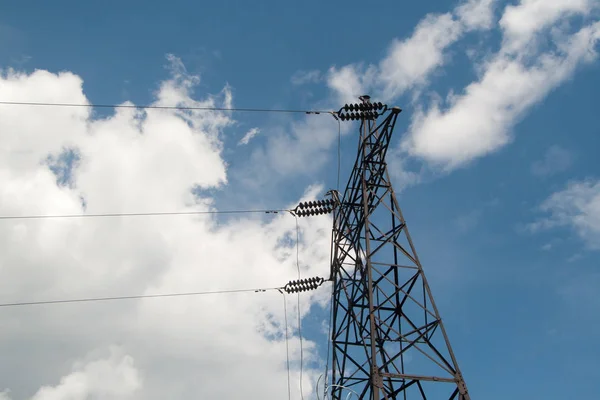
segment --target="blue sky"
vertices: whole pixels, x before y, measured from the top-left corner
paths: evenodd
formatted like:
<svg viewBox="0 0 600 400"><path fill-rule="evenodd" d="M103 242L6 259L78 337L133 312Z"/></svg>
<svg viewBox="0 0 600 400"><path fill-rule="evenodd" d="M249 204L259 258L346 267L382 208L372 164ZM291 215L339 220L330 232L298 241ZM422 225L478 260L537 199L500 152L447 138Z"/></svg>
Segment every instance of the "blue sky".
<svg viewBox="0 0 600 400"><path fill-rule="evenodd" d="M600 4L595 1L442 1L420 4L345 2L216 2L206 3L137 1L93 3L69 1L28 5L21 2L0 5L0 64L5 80L8 68L29 74L37 69L72 72L83 80L83 92L91 103L153 103L162 84L177 73L201 77L190 96L200 101L212 93L222 103L224 87L231 91L234 107L336 109L364 92L403 109L396 128L390 165L403 210L473 399L598 397L600 393L600 347L594 344L600 334L600 271L597 264L600 245L600 143L598 111L600 77L597 42L600 38ZM220 128L219 139L228 182L219 187L205 187L218 209L279 207L298 201L310 185L322 185L322 191L335 186L337 123L328 115L313 116L236 113ZM342 183L346 180L355 156L357 126L344 125L342 133ZM305 319L307 336L324 350L319 307ZM245 145L238 142L254 127L258 133ZM34 388L13 389L17 397L35 393ZM32 382L33 387L57 383L41 372L49 381ZM38 101L36 89L28 89L30 101ZM42 85L38 91L52 98L51 89ZM177 253L165 253L165 259L177 259ZM162 131L169 136L169 125L162 124ZM154 209L168 207L153 201ZM0 379L0 388L12 385ZM156 179L167 179L158 170ZM471 7L472 15L459 6Z"/></svg>

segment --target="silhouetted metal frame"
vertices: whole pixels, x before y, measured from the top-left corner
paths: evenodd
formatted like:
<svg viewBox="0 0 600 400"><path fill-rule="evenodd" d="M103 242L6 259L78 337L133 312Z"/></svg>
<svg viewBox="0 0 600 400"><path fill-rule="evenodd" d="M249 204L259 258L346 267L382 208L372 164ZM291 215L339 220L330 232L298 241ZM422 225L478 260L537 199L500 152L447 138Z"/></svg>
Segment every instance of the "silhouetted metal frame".
<svg viewBox="0 0 600 400"><path fill-rule="evenodd" d="M352 389L363 399L371 400L405 398L407 391L411 386L422 399L431 399L426 392L425 383L434 382L448 386L448 399L470 400L465 383L460 371L395 195L389 176L385 159L395 124L401 110L397 108L387 109L380 124L375 120L361 120L358 154L340 205L334 211L331 275L333 286L332 355L331 396L333 400L341 400L344 388ZM443 371L446 375L424 376L412 374L407 370L403 354L411 348L415 349ZM424 322L412 321L402 310L408 300L422 309ZM380 228L380 221L369 218L382 206L391 220L389 228ZM446 358L431 339L435 334L443 336ZM399 352L390 355L385 348L386 343L399 343ZM383 249L394 255L384 262L374 260ZM400 270L414 271L409 278L401 278ZM400 235L405 235L408 249L399 242ZM362 102L369 102L367 96Z"/></svg>

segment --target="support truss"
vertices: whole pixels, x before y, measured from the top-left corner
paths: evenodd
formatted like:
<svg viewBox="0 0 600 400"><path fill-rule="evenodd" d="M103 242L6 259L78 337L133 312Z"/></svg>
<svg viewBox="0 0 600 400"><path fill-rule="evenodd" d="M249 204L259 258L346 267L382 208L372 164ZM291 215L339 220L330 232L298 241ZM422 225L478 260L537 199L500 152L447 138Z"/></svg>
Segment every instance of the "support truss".
<svg viewBox="0 0 600 400"><path fill-rule="evenodd" d="M454 355L390 181L385 158L396 121L401 110L397 108L387 109L381 114L362 111L374 109L367 96L362 96L362 103L350 107L361 111L344 119L361 119L358 155L345 192L334 212L333 256L330 276L333 282L332 371L330 388L331 399L340 400L352 391L362 399L451 399L470 400L467 389Z"/></svg>

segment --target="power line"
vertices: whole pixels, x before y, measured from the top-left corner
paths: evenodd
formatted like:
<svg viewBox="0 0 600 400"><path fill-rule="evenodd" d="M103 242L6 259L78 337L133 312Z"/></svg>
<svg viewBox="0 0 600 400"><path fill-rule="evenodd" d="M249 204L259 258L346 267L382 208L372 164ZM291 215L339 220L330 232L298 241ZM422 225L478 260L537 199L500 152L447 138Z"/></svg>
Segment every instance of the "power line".
<svg viewBox="0 0 600 400"><path fill-rule="evenodd" d="M301 399L304 400L303 391L303 363L304 359L303 354L303 346L301 317L300 300L300 292L298 292L297 297L297 308L298 328L298 332L300 344L300 383L299 381ZM298 216L294 214L295 219L296 233L296 263L298 275L299 282L301 278L301 273L299 259L299 242L300 236L299 231Z"/></svg>
<svg viewBox="0 0 600 400"><path fill-rule="evenodd" d="M310 110L288 109L245 108L240 108L234 107L230 108L220 107L183 106L170 106L148 105L118 104L88 104L66 103L29 102L7 101L0 101L0 105L38 106L51 107L68 107L91 108L119 108L142 109L184 110L211 111L224 111L247 112L263 112L286 113L322 114L329 113L335 113L329 110Z"/></svg>
<svg viewBox="0 0 600 400"><path fill-rule="evenodd" d="M65 214L43 215L0 215L0 220L34 219L50 219L73 218L91 218L114 217L125 217L148 216L162 216L185 215L225 214L261 213L273 213L286 212L290 210L278 209L269 210L267 209L260 210L225 210L203 211L192 211L170 212L158 212L136 213L109 213L87 214Z"/></svg>
<svg viewBox="0 0 600 400"><path fill-rule="evenodd" d="M279 290L279 288L257 288L253 289L243 289L223 290L213 291L191 292L168 293L164 294L136 295L128 296L106 297L67 299L40 301L19 302L9 303L0 303L0 307L8 307L25 306L42 305L57 304L72 303L95 302L125 300L155 298L177 297L206 295L239 293L248 292L262 292L274 290Z"/></svg>
<svg viewBox="0 0 600 400"><path fill-rule="evenodd" d="M288 400L291 400L291 389L290 370L289 347L288 321L287 314L287 307L285 293L284 291L280 291L283 296L284 313L285 329L286 353L287 378L288 396Z"/></svg>
<svg viewBox="0 0 600 400"><path fill-rule="evenodd" d="M332 345L331 332L332 327L333 307L333 297L334 285L331 285L332 290L332 294L330 299L329 310L329 318L327 332L328 332L327 343L327 352L325 370L324 374L325 378L324 387L324 399L327 391L327 382L329 371L329 361L331 350Z"/></svg>
<svg viewBox="0 0 600 400"><path fill-rule="evenodd" d="M332 112L332 116L334 117L338 124L338 135L337 140L338 138L337 147L337 182L336 189L339 193L340 182L341 160L341 126L339 118Z"/></svg>

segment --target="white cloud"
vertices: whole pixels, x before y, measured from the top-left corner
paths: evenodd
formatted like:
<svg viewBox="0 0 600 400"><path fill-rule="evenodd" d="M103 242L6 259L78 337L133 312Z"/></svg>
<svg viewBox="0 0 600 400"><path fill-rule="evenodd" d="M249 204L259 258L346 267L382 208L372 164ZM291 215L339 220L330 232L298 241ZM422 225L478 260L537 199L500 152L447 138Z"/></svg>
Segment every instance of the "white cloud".
<svg viewBox="0 0 600 400"><path fill-rule="evenodd" d="M125 302L3 309L0 333L1 369L0 389L9 388L14 399L29 398L37 392L35 400L84 398L83 392L100 397L99 390L122 390L103 393L135 399L184 398L239 398L241 393L251 398L279 399L287 393L282 298L278 292L252 293L244 294ZM227 167L221 156L223 129L234 123L226 113L209 112L119 109L114 115L95 120L90 110L82 108L41 108L1 106L0 117L0 215L215 210L212 197L192 195L192 188L216 189L227 187ZM296 277L294 242L295 222L289 214L240 216L224 221L212 216L4 221L0 225L0 294L5 301L33 300L279 286ZM86 103L80 78L70 73L52 74L41 70L28 75L11 71L0 77L0 88L9 100ZM330 219L325 216L300 221L301 236L300 257L303 276L326 275L328 270ZM228 89L199 101L190 97L200 78L188 76L178 59L171 58L172 78L159 85L155 105L227 106L233 102ZM61 186L45 161L52 154L56 160L65 149L74 149L80 161L68 174L71 185ZM123 355L93 358L73 370L71 363L93 350L119 345ZM293 389L298 387L299 341L295 334L291 340ZM327 289L302 296L302 310L305 315L311 303L322 301ZM315 372L307 368L304 375L305 394L311 393ZM98 376L114 379L114 386L100 389ZM305 339L305 358L314 357L314 344ZM305 198L315 197L322 189L317 187L308 189ZM294 302L289 299L289 321L294 321ZM127 363L134 358L136 367L116 368ZM224 386L223 376L237 384Z"/></svg>
<svg viewBox="0 0 600 400"><path fill-rule="evenodd" d="M247 132L238 143L238 145L247 145L250 141L252 139L260 132L259 128L255 127L254 127Z"/></svg>
<svg viewBox="0 0 600 400"><path fill-rule="evenodd" d="M449 170L465 164L472 160L497 150L511 141L510 129L533 105L539 103L553 89L572 76L579 66L596 59L595 45L600 38L600 22L593 23L572 34L558 27L554 30L554 50L544 50L540 47L515 45L515 40L530 43L541 30L559 22L571 12L569 8L562 13L548 13L545 20L539 20L536 30L527 30L515 39L510 32L505 32L505 40L500 50L484 64L481 78L467 86L461 95L448 95L449 106L444 108L437 101L426 111L417 112L412 122L409 136L403 141L403 149L416 156L443 167ZM529 12L529 7L535 7L537 2L524 2L520 7L521 12Z"/></svg>
<svg viewBox="0 0 600 400"><path fill-rule="evenodd" d="M266 139L264 147L254 147L250 161L244 170L244 176L249 186L257 185L283 178L287 179L291 176L300 175L310 176L324 166L330 156L327 150L336 143L338 135L338 124L330 114L321 114L319 115L310 115L302 119L264 129ZM340 129L341 136L352 131L356 128L348 124L341 124Z"/></svg>
<svg viewBox="0 0 600 400"><path fill-rule="evenodd" d="M416 107L409 131L401 145L401 152L448 171L466 164L475 159L496 151L512 141L511 130L535 104L539 103L554 89L573 76L579 67L597 59L596 45L600 37L600 22L590 22L590 16L600 8L596 0L523 0L517 4L505 6L498 20L502 35L501 48L475 67L479 78L456 94L452 89L445 99L434 93L432 104L427 107ZM432 75L449 60L449 49L469 32L491 29L495 26L496 0L464 0L449 13L427 15L417 26L410 37L392 42L385 57L377 64L352 64L329 70L328 85L334 92L338 102L354 102L359 95L371 92L376 97L389 102L410 90L417 94L428 85ZM571 17L583 17L584 25L574 33Z"/></svg>
<svg viewBox="0 0 600 400"><path fill-rule="evenodd" d="M64 400L93 398L98 400L125 399L133 398L135 394L142 386L142 382L139 372L135 367L132 357L121 354L117 348L111 348L109 357L92 361L74 366L73 371L69 375L62 377L59 384L55 386L44 386L33 396L31 400Z"/></svg>
<svg viewBox="0 0 600 400"><path fill-rule="evenodd" d="M512 50L526 45L534 38L536 34L542 31L556 22L575 15L585 15L590 12L596 0L521 0L519 4L507 6L499 23L503 30L505 45Z"/></svg>
<svg viewBox="0 0 600 400"><path fill-rule="evenodd" d="M570 183L565 189L553 194L541 204L540 211L550 215L545 218L541 219L529 225L529 229L534 232L559 227L568 227L574 230L590 249L600 249L600 180L595 180L590 179L582 181Z"/></svg>
<svg viewBox="0 0 600 400"><path fill-rule="evenodd" d="M376 65L351 64L343 67L330 69L328 76L328 84L341 102L356 101L356 97L375 89L381 101L390 101L410 89L426 84L431 75L449 59L446 50L466 33L474 30L490 28L495 0L467 0L459 4L452 12L441 14L429 14L420 21L410 37L402 40L394 40L388 49L386 57Z"/></svg>
<svg viewBox="0 0 600 400"><path fill-rule="evenodd" d="M357 97L363 95L371 83L371 79L373 78L374 71L373 67L365 71L360 65L347 65L340 68L331 67L328 73L327 85L337 94L337 99L340 103L355 101Z"/></svg>
<svg viewBox="0 0 600 400"><path fill-rule="evenodd" d="M469 29L489 29L492 27L494 20L494 7L497 0L469 0L459 5L456 9L456 13L465 26Z"/></svg>
<svg viewBox="0 0 600 400"><path fill-rule="evenodd" d="M381 61L378 79L383 89L383 99L391 99L397 97L406 90L425 81L436 68L443 64L445 57L444 50L456 41L464 31L460 22L449 13L439 15L429 15L423 19L415 29L411 37L401 41L395 40L389 48L387 57Z"/></svg>
<svg viewBox="0 0 600 400"><path fill-rule="evenodd" d="M357 101L358 96L371 93L380 100L389 101L411 89L419 90L426 86L434 73L449 60L448 49L468 32L488 29L493 27L495 0L463 0L451 12L440 14L429 14L419 22L410 37L392 41L386 55L381 61L375 64L359 63L331 67L325 75L326 81L334 96L331 101L337 110L340 104ZM308 117L305 121L291 123L288 129L277 128L267 134L269 138L264 148L255 149L252 161L256 165L258 160L263 160L262 171L251 168L252 176L264 177L276 171L286 174L293 172L311 173L325 164L327 151L334 142L336 132L330 128L331 124L324 119ZM420 179L420 174L413 171L397 171L391 170L392 174L399 176L408 184L412 184ZM296 74L297 81L303 81L321 76L315 70ZM348 132L348 125L343 123L342 133ZM415 155L403 149L403 155ZM331 103L326 103L324 109L331 107ZM305 163L308 158L311 162Z"/></svg>
<svg viewBox="0 0 600 400"><path fill-rule="evenodd" d="M425 179L425 172L423 168L418 171L414 171L411 164L410 166L407 154L399 152L392 151L388 153L388 164L391 176L394 181L394 188L396 192L400 192L411 186L413 186L424 181Z"/></svg>
<svg viewBox="0 0 600 400"><path fill-rule="evenodd" d="M549 176L566 170L573 164L573 157L570 151L555 145L549 148L545 154L543 159L535 162L532 164L531 169L532 174L536 176Z"/></svg>

